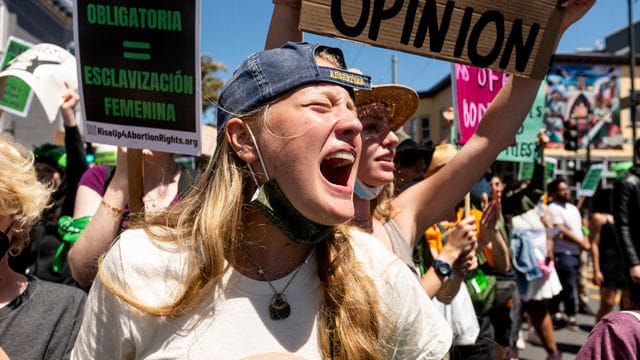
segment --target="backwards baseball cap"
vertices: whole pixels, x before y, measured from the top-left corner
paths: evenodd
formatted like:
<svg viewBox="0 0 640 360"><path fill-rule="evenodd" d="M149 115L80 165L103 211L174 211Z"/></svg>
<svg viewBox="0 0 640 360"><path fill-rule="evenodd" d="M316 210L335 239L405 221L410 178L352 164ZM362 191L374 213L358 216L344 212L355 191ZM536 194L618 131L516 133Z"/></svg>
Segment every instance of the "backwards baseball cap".
<svg viewBox="0 0 640 360"><path fill-rule="evenodd" d="M224 128L229 119L255 109L260 106L291 90L310 83L323 82L333 83L345 87L354 97L354 89L371 90L371 82L369 76L347 71L343 54L340 49L317 44L288 42L283 47L258 52L249 56L234 73L222 90L218 101L217 122L218 132ZM334 56L340 63L341 68L319 66L316 61L315 55L323 50Z"/></svg>
<svg viewBox="0 0 640 360"><path fill-rule="evenodd" d="M67 162L67 158L65 148L61 146L48 143L42 145L37 147L33 151L36 162L45 163L50 165L62 171L66 169Z"/></svg>

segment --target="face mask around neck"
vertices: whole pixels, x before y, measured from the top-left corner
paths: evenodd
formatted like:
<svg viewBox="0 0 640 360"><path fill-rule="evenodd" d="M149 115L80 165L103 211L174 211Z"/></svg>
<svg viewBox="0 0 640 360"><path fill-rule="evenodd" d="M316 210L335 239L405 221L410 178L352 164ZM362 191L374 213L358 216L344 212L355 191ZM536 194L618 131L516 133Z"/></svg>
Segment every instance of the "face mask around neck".
<svg viewBox="0 0 640 360"><path fill-rule="evenodd" d="M358 179L356 179L354 190L355 195L361 199L366 200L372 200L378 197L382 191L384 187L382 186L375 187L371 187L365 184Z"/></svg>
<svg viewBox="0 0 640 360"><path fill-rule="evenodd" d="M270 178L263 160L260 150L253 134L248 125L246 126L255 147L264 173L268 180L260 186L250 164L248 166L257 188L251 200L251 204L290 239L295 242L308 245L312 245L317 244L325 240L332 230L331 226L318 224L310 220L300 213L289 201L281 190L275 179Z"/></svg>

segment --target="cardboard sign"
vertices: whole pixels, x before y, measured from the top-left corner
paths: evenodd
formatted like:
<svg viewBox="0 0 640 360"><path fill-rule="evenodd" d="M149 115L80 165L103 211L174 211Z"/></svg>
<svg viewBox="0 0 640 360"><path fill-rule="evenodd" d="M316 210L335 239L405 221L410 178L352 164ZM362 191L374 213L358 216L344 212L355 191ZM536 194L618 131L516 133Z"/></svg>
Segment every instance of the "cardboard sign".
<svg viewBox="0 0 640 360"><path fill-rule="evenodd" d="M74 56L64 49L53 44L41 43L25 51L15 58L4 71L0 72L0 89L4 89L4 85L8 80L8 76L14 76L24 81L33 91L43 107L49 122L53 122L57 116L64 92L66 91L65 82L73 88L77 88L76 62ZM0 97L5 95L0 93Z"/></svg>
<svg viewBox="0 0 640 360"><path fill-rule="evenodd" d="M485 68L479 68L467 65L455 64L452 73L454 88L455 107L457 118L456 129L460 137L455 141L459 144L465 144L475 132L484 114L497 94L508 79L508 74ZM502 161L523 162L531 162L535 154L537 133L543 127L544 105L544 87L541 86L530 111L516 135L514 143L499 154L497 159Z"/></svg>
<svg viewBox="0 0 640 360"><path fill-rule="evenodd" d="M558 0L474 0L303 0L299 27L304 31L370 44L376 46L482 67L489 67L493 69L523 76L541 79L545 76L555 44L562 13L557 7Z"/></svg>
<svg viewBox="0 0 640 360"><path fill-rule="evenodd" d="M3 95L0 99L0 108L8 112L22 117L26 117L33 97L33 93L29 85L17 77L9 76L6 81ZM32 44L20 39L10 36L8 39L6 49L1 61L0 71L4 70L8 67L10 62L22 53L30 48Z"/></svg>
<svg viewBox="0 0 640 360"><path fill-rule="evenodd" d="M116 3L76 0L75 4L74 29L78 68L81 79L81 94L86 117L86 140L138 149L146 149L199 156L201 147L200 128L201 99L200 95L199 24L200 1L159 0L142 4L135 0L121 0Z"/></svg>
<svg viewBox="0 0 640 360"><path fill-rule="evenodd" d="M581 197L582 196L589 197L593 196L597 189L601 178L605 172L605 166L602 164L593 164L586 173L584 178L580 185L578 192L578 196Z"/></svg>

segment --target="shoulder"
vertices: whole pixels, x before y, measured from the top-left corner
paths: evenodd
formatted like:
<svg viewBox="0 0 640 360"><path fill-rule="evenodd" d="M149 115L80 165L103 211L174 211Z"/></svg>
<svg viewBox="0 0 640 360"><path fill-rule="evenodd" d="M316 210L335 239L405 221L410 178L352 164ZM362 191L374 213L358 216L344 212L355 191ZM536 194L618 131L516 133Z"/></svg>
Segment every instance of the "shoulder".
<svg viewBox="0 0 640 360"><path fill-rule="evenodd" d="M386 248L377 238L354 227L350 229L349 233L351 245L358 260L364 265L367 272L370 270L377 272L386 270L390 266L394 267L397 266L407 266L400 259Z"/></svg>
<svg viewBox="0 0 640 360"><path fill-rule="evenodd" d="M388 319L394 322L397 333L396 343L392 345L397 351L401 358L442 358L451 346L452 336L451 328L427 295L416 275L410 270L408 265L386 249L377 238L353 228L350 232L350 241L356 256L366 273L372 280L378 292L380 301Z"/></svg>
<svg viewBox="0 0 640 360"><path fill-rule="evenodd" d="M608 222L609 216L608 214L596 212L592 214L591 221L592 224L599 227Z"/></svg>
<svg viewBox="0 0 640 360"><path fill-rule="evenodd" d="M620 312L613 312L606 315L601 321L603 325L614 329L618 329L628 331L631 329L636 329L640 330L640 319L637 317L640 316L640 311L618 311ZM631 312L638 314L635 316L629 312Z"/></svg>
<svg viewBox="0 0 640 360"><path fill-rule="evenodd" d="M73 304L82 304L86 297L86 294L78 288L67 285L50 282L33 277L29 277L30 286L33 286L33 296L43 296L43 299L48 299L52 302L59 303L63 303L67 306L71 306Z"/></svg>
<svg viewBox="0 0 640 360"><path fill-rule="evenodd" d="M105 276L118 287L136 299L150 306L156 306L170 302L181 292L183 279L186 268L186 253L173 243L156 241L143 229L134 229L123 232L110 250L106 254L100 266ZM158 229L150 229L154 231Z"/></svg>
<svg viewBox="0 0 640 360"><path fill-rule="evenodd" d="M80 180L79 185L83 185L88 187L101 194L104 192L105 184L108 178L108 170L107 166L103 165L99 165L89 169L85 171Z"/></svg>

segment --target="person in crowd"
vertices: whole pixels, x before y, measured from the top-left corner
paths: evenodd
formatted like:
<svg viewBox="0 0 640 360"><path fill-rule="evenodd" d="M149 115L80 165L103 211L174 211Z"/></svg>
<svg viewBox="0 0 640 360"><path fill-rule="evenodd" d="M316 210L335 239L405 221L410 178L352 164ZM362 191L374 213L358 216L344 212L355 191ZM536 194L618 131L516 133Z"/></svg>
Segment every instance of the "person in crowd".
<svg viewBox="0 0 640 360"><path fill-rule="evenodd" d="M590 225L590 235L593 270L593 283L600 287L600 305L595 318L596 323L612 310L616 302L616 295L621 289L621 310L629 309L629 294L627 282L628 276L625 271L619 246L615 226L613 212L613 188L605 188L601 186L596 192L593 198Z"/></svg>
<svg viewBox="0 0 640 360"><path fill-rule="evenodd" d="M634 309L640 309L640 220L640 178L640 165L635 164L627 173L623 178L615 183L614 188L614 216L615 226L617 231L619 244L623 259L623 263L629 276L629 280L628 284L630 293L631 305ZM640 140L636 140L635 147L636 156L640 158Z"/></svg>
<svg viewBox="0 0 640 360"><path fill-rule="evenodd" d="M395 177L394 188L397 194L424 179L424 175L431 161L435 149L431 140L425 145L419 145L405 133L399 131L395 133L400 139L402 135L407 137L403 140L400 140L395 152L394 158L395 170Z"/></svg>
<svg viewBox="0 0 640 360"><path fill-rule="evenodd" d="M86 171L79 183L73 216L76 222L84 221L82 230L69 251L68 260L73 277L81 287L88 288L97 274L98 258L107 251L121 230L127 228L129 216L128 201L128 174L126 148L121 148L118 152L115 169L104 165L95 166ZM163 152L143 150L144 192L143 196L144 212L148 214L154 213L176 203L189 189L197 177L197 172L180 166L175 162L173 154Z"/></svg>
<svg viewBox="0 0 640 360"><path fill-rule="evenodd" d="M64 142L64 147L51 144L45 144L34 149L35 160L34 164L39 180L51 185L55 190L52 195L52 206L46 208L40 222L34 227L30 243L18 256L10 258L10 266L16 271L22 273L28 273L44 280L71 285L76 285L66 260L69 245L65 239L72 236L68 230L72 228L70 218L72 216L78 184L82 175L88 168L83 141L75 115L75 109L80 97L69 85L65 84L67 88L62 97L62 103L60 110L65 131Z"/></svg>
<svg viewBox="0 0 640 360"><path fill-rule="evenodd" d="M179 203L150 221L154 226L124 232L102 261L100 276L93 284L73 358L85 358L107 353L123 358L152 356L206 358L213 354L220 358L242 358L272 352L291 353L308 358L443 358L451 345L451 332L406 265L384 250L376 240L363 233L340 226L354 216L352 197L360 148L362 126L356 116L353 86L370 83L368 77L347 71L340 49L305 43L288 43L284 47L253 53L236 71L220 93L218 117L218 145L202 181ZM133 317L132 308L142 312ZM257 88L257 78L264 87Z"/></svg>
<svg viewBox="0 0 640 360"><path fill-rule="evenodd" d="M509 218L512 231L512 245L514 261L514 265L519 275L518 282L524 309L528 316L532 325L548 355L547 359L560 359L561 355L557 347L549 305L552 298L560 293L562 287L553 263L553 244L550 234L547 230L554 226L547 208L539 201L543 194L544 184L543 178L544 168L541 164L535 164L534 175L530 183L516 183L506 188L504 197L505 205L504 215Z"/></svg>
<svg viewBox="0 0 640 360"><path fill-rule="evenodd" d="M393 197L394 167L394 156L399 140L394 131L399 129L416 111L418 103L418 96L414 90L404 86L392 84L374 86L370 91L355 91L355 99L359 118L362 124L362 155L359 161L357 178L354 190L355 216L351 223L372 234L382 242L388 250L400 257L410 268L417 272L412 256L416 241L414 237L410 238L400 231L393 217L399 215L406 221L407 225L423 214L419 214L414 207L405 207ZM433 266L421 278L425 290L430 297L437 295L444 302L449 302L457 292L463 277L449 277L454 268L469 267L475 266L475 227L472 217L459 224L459 229L447 244L443 250L441 258L447 258L442 263L444 273L438 274ZM300 10L299 4L294 4L290 1L276 1L266 44L267 48L278 45L285 41L302 39L302 34L297 26ZM419 232L413 229L413 235L421 234L424 228ZM446 282L442 293L437 293ZM412 196L423 196L420 192ZM459 262L454 264L459 257ZM456 204L452 202L450 207Z"/></svg>
<svg viewBox="0 0 640 360"><path fill-rule="evenodd" d="M640 347L640 312L636 311L621 311L611 313L603 317L594 327L585 342L576 355L575 360L582 360L601 359L606 360L634 360L638 358L638 350Z"/></svg>
<svg viewBox="0 0 640 360"><path fill-rule="evenodd" d="M391 130L396 130L414 113L417 106L417 97L414 91L398 85L380 85L368 92L358 91L355 98L359 117L363 125L363 155L360 161L354 199L356 206L354 224L370 232L411 267L413 249L422 232L444 216L447 211L458 202L495 159L501 148L508 145L512 139L502 138L505 133L496 129L502 122L497 115L500 111L486 113L481 124L487 127L479 130L471 141L472 145L466 147L455 157L449 160L441 172L410 187L394 198L389 198L390 190L383 188L392 181L394 174L390 172L388 160L399 140ZM279 19L272 22L266 47L277 45L286 40L301 39L302 35L296 26L300 7L290 7L290 1L277 2L271 19ZM429 296L434 296L448 279L431 267L421 279ZM461 254L468 254L463 245L450 240L437 259L450 268ZM500 145L496 148L479 148L484 134L492 144ZM493 228L480 230L488 238L495 238L498 232ZM449 288L452 294L456 293L461 279L457 278ZM516 106L508 109L516 113L529 111L528 107L520 109ZM513 281L508 284L510 293L515 293L515 285ZM463 220L462 225L471 225L473 218ZM437 191L445 186L448 191ZM513 118L522 118L517 114ZM452 178L460 181L451 182ZM472 148L478 151L469 152Z"/></svg>
<svg viewBox="0 0 640 360"><path fill-rule="evenodd" d="M52 186L38 181L34 167L34 155L8 137L0 136L0 345L8 359L68 359L79 329L85 297L82 291L73 287L41 280L31 275L18 274L9 267L9 258L17 255L28 245L32 228L36 225L51 200Z"/></svg>
<svg viewBox="0 0 640 360"><path fill-rule="evenodd" d="M548 206L553 224L553 240L554 262L562 287L562 291L552 299L551 308L555 323L560 324L565 323L570 330L575 331L579 330L576 317L576 293L578 270L580 262L579 256L581 250L590 250L590 244L583 236L581 215L577 207L571 203L571 191L566 181L559 179L555 179L548 185L547 190L554 200ZM564 304L564 315L560 311L560 303Z"/></svg>

